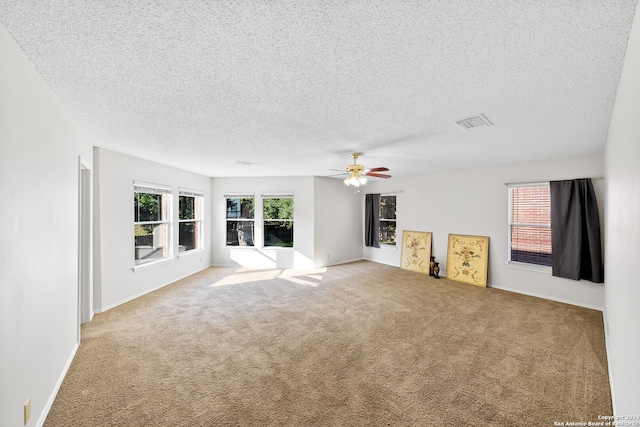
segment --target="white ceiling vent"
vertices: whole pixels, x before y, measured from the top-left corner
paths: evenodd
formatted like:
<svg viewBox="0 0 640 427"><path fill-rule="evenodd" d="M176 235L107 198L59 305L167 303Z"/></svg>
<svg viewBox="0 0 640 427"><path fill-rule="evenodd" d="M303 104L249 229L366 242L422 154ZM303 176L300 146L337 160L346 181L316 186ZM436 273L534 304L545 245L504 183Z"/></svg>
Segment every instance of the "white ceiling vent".
<svg viewBox="0 0 640 427"><path fill-rule="evenodd" d="M235 162L237 163L235 164L245 166L250 166L258 164L258 163L246 161L239 160Z"/></svg>
<svg viewBox="0 0 640 427"><path fill-rule="evenodd" d="M457 121L456 123L465 130L467 130L478 127L485 126L490 126L493 124L483 115L482 114L475 116L471 117L461 120Z"/></svg>

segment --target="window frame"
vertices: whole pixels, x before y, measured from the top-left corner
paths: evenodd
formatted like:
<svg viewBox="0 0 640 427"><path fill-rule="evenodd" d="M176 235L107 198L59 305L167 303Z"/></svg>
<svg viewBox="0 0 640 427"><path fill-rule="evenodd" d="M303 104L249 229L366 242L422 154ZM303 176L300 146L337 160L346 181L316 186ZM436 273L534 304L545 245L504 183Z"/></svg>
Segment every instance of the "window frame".
<svg viewBox="0 0 640 427"><path fill-rule="evenodd" d="M551 223L550 218L548 223L513 222L513 196L512 189L523 188L550 187L549 181L541 181L539 182L527 182L523 183L507 184L508 209L507 228L507 264L513 266L517 267L551 272L552 266L543 264L512 259L512 248L513 244L512 240L513 236L512 227L515 226L530 227L549 228L549 236L551 232ZM552 253L551 244L549 241L549 259L551 259ZM545 252L539 252L541 255Z"/></svg>
<svg viewBox="0 0 640 427"><path fill-rule="evenodd" d="M134 182L134 216L133 220L134 242L134 269L166 261L174 258L173 243L173 192L171 187L163 185L138 182ZM163 230L163 256L159 258L154 258L146 259L138 257L138 252L141 246L136 244L136 228L140 226L153 226L160 225L166 226ZM136 200L137 194L144 194L161 195L162 211L162 219L150 221L140 221L138 216L138 221L136 221ZM155 250L152 244L151 250Z"/></svg>
<svg viewBox="0 0 640 427"><path fill-rule="evenodd" d="M262 228L262 248L294 249L295 245L295 199L293 193L267 193L265 194L261 194L261 201L262 207L261 212L262 216L261 220ZM283 246L267 244L266 239L267 235L266 230L267 230L266 223L267 221L274 222L287 222L291 223L291 246ZM293 207L292 212L292 218L265 218L265 199L291 199Z"/></svg>
<svg viewBox="0 0 640 427"><path fill-rule="evenodd" d="M225 200L225 214L224 212L225 220L224 229L225 242L224 244L225 248L245 248L252 249L256 248L255 240L256 234L256 198L254 193L238 193L234 194L226 193L223 196ZM229 223L230 221L251 223L252 228L251 245L230 245L228 236L229 230ZM253 199L253 218L233 217L229 217L227 208L229 199Z"/></svg>
<svg viewBox="0 0 640 427"><path fill-rule="evenodd" d="M178 252L178 256L190 253L194 251L203 250L204 248L204 192L199 190L194 190L182 188L179 188L178 193ZM195 240L194 248L182 251L180 250L181 246L180 235L180 226L185 223L195 223L194 241ZM181 218L180 198L185 197L193 198L194 200L193 218L185 219Z"/></svg>
<svg viewBox="0 0 640 427"><path fill-rule="evenodd" d="M378 238L379 244L389 247L396 247L398 239L397 230L397 193L388 193L386 194L381 194L380 197L379 215L378 224ZM395 233L395 237L393 243L382 243L382 221L389 222L393 222L395 225L394 231ZM382 213L382 201L384 197L391 197L395 198L395 203L394 218L383 218Z"/></svg>

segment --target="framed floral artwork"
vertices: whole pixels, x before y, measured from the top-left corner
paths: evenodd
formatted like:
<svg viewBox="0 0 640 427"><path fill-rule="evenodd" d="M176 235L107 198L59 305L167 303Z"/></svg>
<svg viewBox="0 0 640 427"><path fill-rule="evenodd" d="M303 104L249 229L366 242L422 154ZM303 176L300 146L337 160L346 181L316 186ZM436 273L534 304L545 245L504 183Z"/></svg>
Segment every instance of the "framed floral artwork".
<svg viewBox="0 0 640 427"><path fill-rule="evenodd" d="M430 268L430 261L432 237L432 233L428 232L410 231L404 230L402 236L401 268L426 274L429 274Z"/></svg>
<svg viewBox="0 0 640 427"><path fill-rule="evenodd" d="M448 239L448 244L446 268L446 278L453 280L478 286L486 287L487 279L489 237L468 235L449 234Z"/></svg>

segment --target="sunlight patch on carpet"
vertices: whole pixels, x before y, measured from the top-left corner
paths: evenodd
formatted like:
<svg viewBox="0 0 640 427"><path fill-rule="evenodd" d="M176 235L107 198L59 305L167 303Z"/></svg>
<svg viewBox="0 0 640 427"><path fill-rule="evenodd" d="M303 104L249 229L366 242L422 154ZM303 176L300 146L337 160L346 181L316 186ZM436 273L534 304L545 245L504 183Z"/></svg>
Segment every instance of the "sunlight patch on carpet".
<svg viewBox="0 0 640 427"><path fill-rule="evenodd" d="M214 287L232 285L270 280L277 278L281 278L294 283L307 286L318 287L318 282L322 281L322 275L328 270L325 268L317 269L285 269L261 270L259 271L242 269L238 270L237 274L226 276L222 279L210 285L210 287Z"/></svg>

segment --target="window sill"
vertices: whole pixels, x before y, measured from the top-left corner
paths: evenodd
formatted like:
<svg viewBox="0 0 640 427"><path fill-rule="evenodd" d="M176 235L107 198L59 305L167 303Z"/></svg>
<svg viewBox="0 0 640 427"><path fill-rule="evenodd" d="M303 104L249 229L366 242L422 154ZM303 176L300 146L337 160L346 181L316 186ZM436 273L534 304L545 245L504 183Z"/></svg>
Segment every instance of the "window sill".
<svg viewBox="0 0 640 427"><path fill-rule="evenodd" d="M237 249L244 250L269 250L273 249L278 250L295 250L295 247L291 247L271 246L225 246L224 248L228 250L232 249L237 250Z"/></svg>
<svg viewBox="0 0 640 427"><path fill-rule="evenodd" d="M179 259L183 257L187 257L191 255L196 254L203 252L204 252L204 248L197 248L199 249L194 249L187 251L179 252L177 256L178 258Z"/></svg>
<svg viewBox="0 0 640 427"><path fill-rule="evenodd" d="M518 262L509 261L506 263L508 267L518 269L531 271L544 273L551 274L553 268L546 266L539 266L534 264L530 264Z"/></svg>
<svg viewBox="0 0 640 427"><path fill-rule="evenodd" d="M170 261L174 259L174 257L167 257L169 258L165 258L137 265L135 265L131 270L135 272L147 269Z"/></svg>

